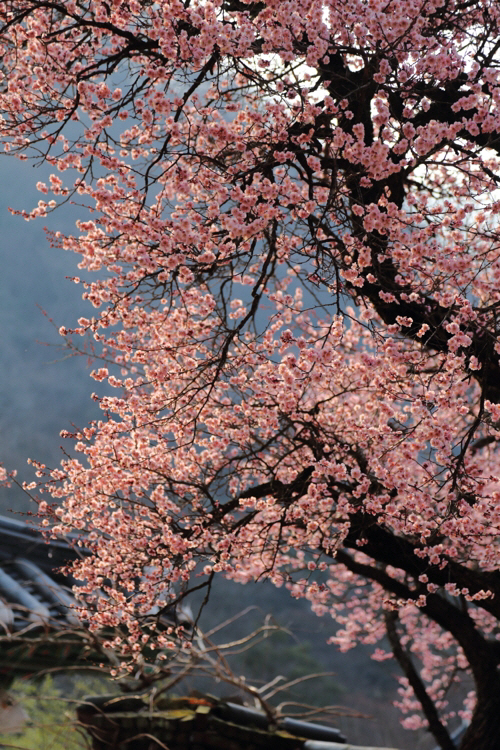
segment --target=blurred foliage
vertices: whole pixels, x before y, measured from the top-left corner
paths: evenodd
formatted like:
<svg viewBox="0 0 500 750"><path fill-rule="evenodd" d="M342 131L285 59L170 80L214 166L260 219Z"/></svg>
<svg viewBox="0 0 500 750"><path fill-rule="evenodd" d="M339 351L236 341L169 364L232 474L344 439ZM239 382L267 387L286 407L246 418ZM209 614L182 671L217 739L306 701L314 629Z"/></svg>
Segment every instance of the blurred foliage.
<svg viewBox="0 0 500 750"><path fill-rule="evenodd" d="M89 737L76 721L75 704L88 694L97 695L116 690L116 686L104 677L85 674L67 674L55 677L50 675L39 681L16 680L8 692L20 703L29 716L30 721L21 733L0 735L0 748L20 748L24 750L89 750L90 746Z"/></svg>
<svg viewBox="0 0 500 750"><path fill-rule="evenodd" d="M94 676L88 673L69 672L55 676L49 675L38 681L22 679L17 679L9 690L10 695L22 706L29 716L30 722L21 733L0 735L0 747L28 750L89 750L89 737L76 721L76 705L86 695L99 695L120 692L117 684L100 675ZM276 630L253 642L251 648L228 656L232 668L257 687L272 683L271 692L275 692L270 701L274 705L287 701L314 706L335 703L342 691L333 676L318 676L313 679L298 682L286 688L286 684L312 674L322 673L325 669L312 652L309 642L299 642L284 630ZM204 689L210 689L205 680ZM283 685L286 689L276 690Z"/></svg>

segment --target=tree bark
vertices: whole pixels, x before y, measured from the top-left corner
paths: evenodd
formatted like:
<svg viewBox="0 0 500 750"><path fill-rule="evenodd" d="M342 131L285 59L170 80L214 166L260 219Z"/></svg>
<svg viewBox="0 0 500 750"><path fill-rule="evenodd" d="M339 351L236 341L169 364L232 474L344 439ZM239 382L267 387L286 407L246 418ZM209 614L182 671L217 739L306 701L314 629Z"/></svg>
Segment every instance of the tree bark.
<svg viewBox="0 0 500 750"><path fill-rule="evenodd" d="M470 724L459 747L459 750L498 750L500 746L500 680L498 677L486 688L478 689L478 698L476 707Z"/></svg>
<svg viewBox="0 0 500 750"><path fill-rule="evenodd" d="M421 704L429 726L429 730L437 740L442 750L455 750L455 746L445 725L440 719L439 713L433 700L429 695L422 680L409 655L402 646L397 630L397 624L398 615L396 611L389 611L385 616L387 635L393 654L407 678L417 698Z"/></svg>

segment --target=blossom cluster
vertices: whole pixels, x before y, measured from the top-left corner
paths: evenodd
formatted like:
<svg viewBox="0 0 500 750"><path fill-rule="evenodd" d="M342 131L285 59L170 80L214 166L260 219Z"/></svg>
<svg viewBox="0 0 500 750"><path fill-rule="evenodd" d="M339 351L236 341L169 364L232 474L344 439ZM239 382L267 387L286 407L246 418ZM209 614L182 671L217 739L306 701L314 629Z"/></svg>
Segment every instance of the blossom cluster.
<svg viewBox="0 0 500 750"><path fill-rule="evenodd" d="M500 63L489 51L500 20L499 3L487 0L457 5L436 0L371 0L155 1L5 0L0 9L0 140L6 153L41 155L54 170L37 206L19 213L30 221L70 199L89 208L72 236L52 235L53 245L77 253L83 297L90 302L88 316L60 328L63 337L92 336L102 359L92 373L103 418L68 436L80 458L67 458L53 471L38 466L42 496L39 510L54 533L81 532L92 554L75 566L85 613L95 628L121 626L128 634L113 646L127 658L138 658L143 643L160 650L173 642L152 628L150 617L195 584L219 573L242 583L267 578L338 623L332 641L345 651L359 641L376 645L386 633L389 613L398 613L402 648L419 660L427 692L445 715L447 684L475 658L466 638L436 607L455 607L476 637L498 639L494 573L499 569L500 485L500 345L497 341L500 269L498 177L500 117ZM413 685L402 684L402 710L414 712ZM117 395L99 395L105 381Z"/></svg>

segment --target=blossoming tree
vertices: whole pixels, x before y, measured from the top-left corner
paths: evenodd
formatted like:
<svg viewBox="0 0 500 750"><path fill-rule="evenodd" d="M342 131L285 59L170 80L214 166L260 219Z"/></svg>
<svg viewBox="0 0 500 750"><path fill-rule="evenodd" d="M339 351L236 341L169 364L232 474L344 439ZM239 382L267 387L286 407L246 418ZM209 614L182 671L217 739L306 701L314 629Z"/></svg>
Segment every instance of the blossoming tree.
<svg viewBox="0 0 500 750"><path fill-rule="evenodd" d="M500 346L497 329L500 306L500 5L495 0L5 0L0 4L0 128L4 151L51 164L50 184L37 184L45 199L22 213L27 220L42 216L69 199L89 207L74 236L52 235L53 244L79 253L83 292L95 310L62 336L93 335L104 362L92 374L116 389L115 397L97 395L104 416L72 437L82 460L69 458L47 475L39 511L57 519L55 531L82 530L94 554L79 565L89 597L103 586L108 598L96 598L93 625L121 624L129 635L113 647L123 655L170 646L165 636L143 626L144 615L220 575L242 582L267 578L336 620L334 643L346 650L359 641L376 644L385 634L404 672L402 705L408 726L427 724L443 750L453 748L447 727L446 691L466 673L476 683L463 708L471 723L462 750L497 748L500 735L500 448Z"/></svg>

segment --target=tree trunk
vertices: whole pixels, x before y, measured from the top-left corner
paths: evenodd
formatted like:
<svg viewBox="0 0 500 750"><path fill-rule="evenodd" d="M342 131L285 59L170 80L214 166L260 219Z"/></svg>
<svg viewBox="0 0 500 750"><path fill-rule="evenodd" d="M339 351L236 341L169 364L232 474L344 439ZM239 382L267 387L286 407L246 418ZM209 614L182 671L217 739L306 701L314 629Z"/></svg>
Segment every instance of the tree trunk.
<svg viewBox="0 0 500 750"><path fill-rule="evenodd" d="M500 680L496 680L488 695L484 695L478 702L470 724L459 747L460 750L499 750L500 746Z"/></svg>

